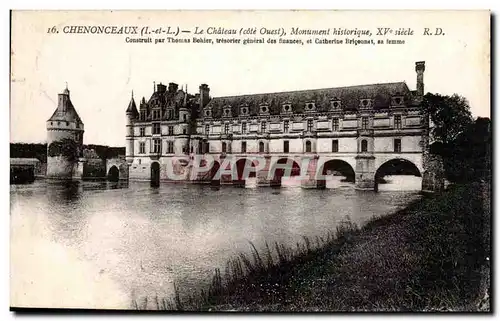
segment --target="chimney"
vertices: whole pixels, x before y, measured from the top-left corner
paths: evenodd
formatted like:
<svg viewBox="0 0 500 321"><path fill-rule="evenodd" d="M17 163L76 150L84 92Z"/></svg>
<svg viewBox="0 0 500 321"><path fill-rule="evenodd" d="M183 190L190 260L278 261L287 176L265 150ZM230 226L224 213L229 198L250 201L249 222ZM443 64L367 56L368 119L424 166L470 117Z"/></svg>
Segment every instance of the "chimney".
<svg viewBox="0 0 500 321"><path fill-rule="evenodd" d="M418 96L423 97L424 95L424 77L425 65L425 61L420 61L415 63L415 70L417 74L417 92Z"/></svg>
<svg viewBox="0 0 500 321"><path fill-rule="evenodd" d="M210 100L210 95L209 97L210 90L207 84L201 84L199 88L200 94L200 109L202 109L207 105Z"/></svg>
<svg viewBox="0 0 500 321"><path fill-rule="evenodd" d="M178 84L174 83L170 82L172 83L169 83L168 87L168 91L169 93L173 93L177 92L178 88Z"/></svg>
<svg viewBox="0 0 500 321"><path fill-rule="evenodd" d="M161 83L157 85L157 91L158 93L162 93L166 92L166 86Z"/></svg>

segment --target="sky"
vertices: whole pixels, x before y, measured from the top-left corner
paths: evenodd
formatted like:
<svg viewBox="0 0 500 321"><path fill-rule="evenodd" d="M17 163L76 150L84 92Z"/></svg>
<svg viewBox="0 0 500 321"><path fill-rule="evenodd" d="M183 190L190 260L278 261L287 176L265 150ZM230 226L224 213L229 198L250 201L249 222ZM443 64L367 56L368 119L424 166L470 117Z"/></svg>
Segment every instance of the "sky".
<svg viewBox="0 0 500 321"><path fill-rule="evenodd" d="M122 11L108 12L88 11L81 12L14 12L12 21L10 135L10 142L44 142L46 138L46 121L57 107L57 94L63 91L67 82L73 103L85 125L84 143L117 146L125 146L125 112L133 91L137 101L144 96L148 99L153 92L153 82L166 84L173 82L187 86L190 93L195 94L201 82L209 85L212 96L221 96L404 81L412 91L416 88L415 61L426 61L424 80L426 92L461 95L469 100L473 116L490 117L489 12L359 12L355 11L305 12L142 12ZM216 27L235 28L248 27L285 28L346 28L371 29L375 34L377 27L412 28L416 35L409 37L392 37L406 40L404 45L278 45L264 44L240 45L181 44L175 43L159 44L127 43L123 35L97 35L63 34L62 27L72 25L139 25L180 27L186 29ZM423 27L444 29L445 36L421 36ZM52 26L62 30L57 34L47 33Z"/></svg>

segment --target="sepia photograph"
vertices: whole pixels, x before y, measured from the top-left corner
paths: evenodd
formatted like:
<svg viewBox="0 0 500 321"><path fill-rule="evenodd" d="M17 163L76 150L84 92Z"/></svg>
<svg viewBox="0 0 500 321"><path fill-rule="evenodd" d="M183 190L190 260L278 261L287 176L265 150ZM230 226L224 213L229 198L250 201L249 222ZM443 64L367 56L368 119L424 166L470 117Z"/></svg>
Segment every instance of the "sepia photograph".
<svg viewBox="0 0 500 321"><path fill-rule="evenodd" d="M41 11L10 11L10 150L9 287L11 311L48 310L92 311L283 312L464 312L491 313L492 153L490 11L325 11L139 11Z"/></svg>

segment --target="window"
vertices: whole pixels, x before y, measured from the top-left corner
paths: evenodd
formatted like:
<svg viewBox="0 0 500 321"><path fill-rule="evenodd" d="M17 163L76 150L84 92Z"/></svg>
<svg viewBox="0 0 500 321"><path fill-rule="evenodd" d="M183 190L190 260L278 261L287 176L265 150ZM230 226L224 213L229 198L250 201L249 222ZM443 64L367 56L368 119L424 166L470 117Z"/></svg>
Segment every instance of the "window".
<svg viewBox="0 0 500 321"><path fill-rule="evenodd" d="M227 151L227 146L226 142L222 142L222 153L226 153Z"/></svg>
<svg viewBox="0 0 500 321"><path fill-rule="evenodd" d="M208 141L206 144L206 153L210 153L210 144Z"/></svg>
<svg viewBox="0 0 500 321"><path fill-rule="evenodd" d="M394 139L394 152L399 153L401 152L401 139Z"/></svg>
<svg viewBox="0 0 500 321"><path fill-rule="evenodd" d="M168 141L167 144L167 153L172 154L174 153L174 145L173 141Z"/></svg>
<svg viewBox="0 0 500 321"><path fill-rule="evenodd" d="M289 141L287 140L286 139L283 143L283 149L284 153L289 153Z"/></svg>
<svg viewBox="0 0 500 321"><path fill-rule="evenodd" d="M139 145L139 154L145 154L145 142L140 142Z"/></svg>
<svg viewBox="0 0 500 321"><path fill-rule="evenodd" d="M314 120L311 119L307 120L307 130L308 132L312 132L313 128L313 121Z"/></svg>
<svg viewBox="0 0 500 321"><path fill-rule="evenodd" d="M396 129L400 129L401 127L401 115L395 115L394 118L394 126Z"/></svg>
<svg viewBox="0 0 500 321"><path fill-rule="evenodd" d="M242 133L246 133L247 131L247 124L246 123L242 123Z"/></svg>
<svg viewBox="0 0 500 321"><path fill-rule="evenodd" d="M362 129L368 129L368 117L362 117Z"/></svg>
<svg viewBox="0 0 500 321"><path fill-rule="evenodd" d="M338 152L339 147L338 140L332 140L332 152Z"/></svg>
<svg viewBox="0 0 500 321"><path fill-rule="evenodd" d="M138 159L138 164L141 164L141 159Z"/></svg>
<svg viewBox="0 0 500 321"><path fill-rule="evenodd" d="M290 121L286 120L284 122L284 133L288 133L289 129L289 122Z"/></svg>
<svg viewBox="0 0 500 321"><path fill-rule="evenodd" d="M146 112L145 110L141 110L140 115L140 119L142 120L146 120Z"/></svg>
<svg viewBox="0 0 500 321"><path fill-rule="evenodd" d="M307 140L305 146L306 152L311 152L312 148L311 147L311 141Z"/></svg>
<svg viewBox="0 0 500 321"><path fill-rule="evenodd" d="M145 136L145 127L140 127L139 130L139 135L141 136Z"/></svg>
<svg viewBox="0 0 500 321"><path fill-rule="evenodd" d="M261 132L266 132L266 124L267 126L266 122L262 122L261 125Z"/></svg>
<svg viewBox="0 0 500 321"><path fill-rule="evenodd" d="M361 152L367 152L368 146L367 147L367 142L366 140L362 140L361 143Z"/></svg>
<svg viewBox="0 0 500 321"><path fill-rule="evenodd" d="M174 128L173 126L169 126L168 128L168 132L169 136L175 135L174 134Z"/></svg>
<svg viewBox="0 0 500 321"><path fill-rule="evenodd" d="M160 119L160 110L153 110L153 120L156 120Z"/></svg>
<svg viewBox="0 0 500 321"><path fill-rule="evenodd" d="M338 118L334 118L333 120L332 118L332 130L335 131L339 131L339 120Z"/></svg>
<svg viewBox="0 0 500 321"><path fill-rule="evenodd" d="M210 126L211 125L207 124L205 126L205 133L207 136L210 132Z"/></svg>
<svg viewBox="0 0 500 321"><path fill-rule="evenodd" d="M161 140L159 139L154 139L153 142L153 153L161 153Z"/></svg>
<svg viewBox="0 0 500 321"><path fill-rule="evenodd" d="M224 133L227 134L229 133L229 124L227 123L225 124L224 125Z"/></svg>
<svg viewBox="0 0 500 321"><path fill-rule="evenodd" d="M172 119L173 117L173 112L170 108L167 113L168 113L168 119Z"/></svg>
<svg viewBox="0 0 500 321"><path fill-rule="evenodd" d="M183 114L183 121L187 121L187 114Z"/></svg>
<svg viewBox="0 0 500 321"><path fill-rule="evenodd" d="M247 149L247 144L246 142L242 142L241 145L241 151L242 153L246 153Z"/></svg>
<svg viewBox="0 0 500 321"><path fill-rule="evenodd" d="M185 128L182 129L183 135L186 135L187 133L187 129Z"/></svg>
<svg viewBox="0 0 500 321"><path fill-rule="evenodd" d="M153 123L153 134L161 134L161 130L160 123Z"/></svg>
<svg viewBox="0 0 500 321"><path fill-rule="evenodd" d="M259 142L259 151L260 153L264 153L265 149L265 147L264 142Z"/></svg>

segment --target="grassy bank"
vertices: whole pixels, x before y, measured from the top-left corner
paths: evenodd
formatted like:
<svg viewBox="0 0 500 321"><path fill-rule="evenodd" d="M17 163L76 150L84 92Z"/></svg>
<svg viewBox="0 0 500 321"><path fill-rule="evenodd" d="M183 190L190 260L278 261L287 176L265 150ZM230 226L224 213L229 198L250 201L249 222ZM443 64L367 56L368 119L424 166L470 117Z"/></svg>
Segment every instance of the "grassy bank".
<svg viewBox="0 0 500 321"><path fill-rule="evenodd" d="M183 297L181 288L174 299L157 302L158 309L229 311L474 311L489 309L489 301L484 297L489 288L489 228L489 191L479 184L452 187L441 195L427 196L397 213L374 219L361 228L347 221L342 223L335 233L313 240L305 239L292 248L276 244L269 247L261 254L252 246L252 256L243 255L230 261L224 271L216 270L210 290L194 295Z"/></svg>

